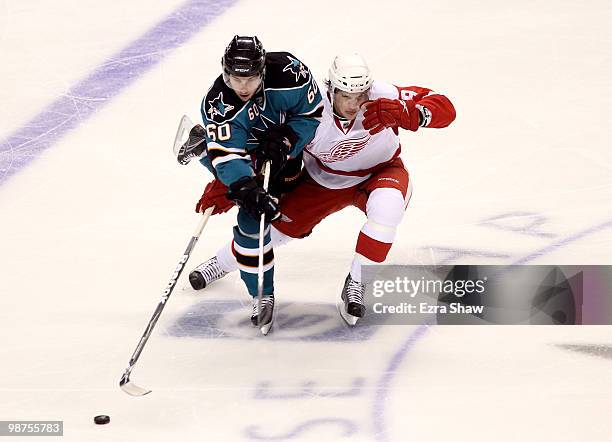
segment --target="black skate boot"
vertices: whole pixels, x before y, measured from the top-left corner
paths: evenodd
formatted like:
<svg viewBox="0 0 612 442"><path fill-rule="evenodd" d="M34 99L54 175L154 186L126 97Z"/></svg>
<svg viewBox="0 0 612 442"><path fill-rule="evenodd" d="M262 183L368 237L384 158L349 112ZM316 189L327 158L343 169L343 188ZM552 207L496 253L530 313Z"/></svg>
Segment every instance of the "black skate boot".
<svg viewBox="0 0 612 442"><path fill-rule="evenodd" d="M259 327L261 332L266 336L272 325L274 317L274 294L262 296L261 303L261 310L259 304L259 299L257 296L253 298L253 308L251 318L252 325Z"/></svg>
<svg viewBox="0 0 612 442"><path fill-rule="evenodd" d="M348 325L352 326L356 324L357 320L365 315L365 306L363 302L363 296L365 292L365 285L352 279L350 274L345 278L345 283L341 294L341 298L343 302L343 306L339 305L339 311L342 317Z"/></svg>
<svg viewBox="0 0 612 442"><path fill-rule="evenodd" d="M221 269L219 265L216 257L213 257L196 267L189 275L189 281L194 290L201 290L211 283L227 275L227 272Z"/></svg>

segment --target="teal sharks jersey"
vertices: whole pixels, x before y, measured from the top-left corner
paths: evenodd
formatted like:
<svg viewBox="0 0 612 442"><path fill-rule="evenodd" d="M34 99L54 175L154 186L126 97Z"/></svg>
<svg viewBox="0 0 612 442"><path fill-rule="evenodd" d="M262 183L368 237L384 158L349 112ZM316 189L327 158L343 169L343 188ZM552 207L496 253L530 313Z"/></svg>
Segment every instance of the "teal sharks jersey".
<svg viewBox="0 0 612 442"><path fill-rule="evenodd" d="M292 158L298 155L314 137L323 109L322 98L317 85L308 68L300 61L288 52L272 52L267 54L263 85L249 101L243 102L233 90L225 84L222 76L218 77L202 101L201 110L206 136L207 147L205 155L200 160L213 174L225 184L229 185L243 177L254 175L250 154L257 147L261 135L271 126L284 123L290 126L299 138L291 153Z"/></svg>

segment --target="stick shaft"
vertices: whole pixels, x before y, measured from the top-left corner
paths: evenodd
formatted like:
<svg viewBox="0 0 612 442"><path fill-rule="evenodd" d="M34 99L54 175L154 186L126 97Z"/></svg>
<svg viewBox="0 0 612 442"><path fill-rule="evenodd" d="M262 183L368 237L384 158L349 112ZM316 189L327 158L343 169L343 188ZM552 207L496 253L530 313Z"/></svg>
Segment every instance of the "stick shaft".
<svg viewBox="0 0 612 442"><path fill-rule="evenodd" d="M164 308L166 303L174 288L200 236L202 231L211 215L215 207L211 207L206 210L201 218L197 227L184 253L179 261L171 278L164 291L160 301L155 310L137 346L130 359L127 371L130 372L138 360L142 351L152 332Z"/></svg>
<svg viewBox="0 0 612 442"><path fill-rule="evenodd" d="M260 218L259 235L259 244L258 267L258 308L261 312L261 304L263 295L264 275L264 244L265 220L265 214L262 214ZM269 161L264 164L264 178L263 189L267 192L269 186L270 174L270 163Z"/></svg>

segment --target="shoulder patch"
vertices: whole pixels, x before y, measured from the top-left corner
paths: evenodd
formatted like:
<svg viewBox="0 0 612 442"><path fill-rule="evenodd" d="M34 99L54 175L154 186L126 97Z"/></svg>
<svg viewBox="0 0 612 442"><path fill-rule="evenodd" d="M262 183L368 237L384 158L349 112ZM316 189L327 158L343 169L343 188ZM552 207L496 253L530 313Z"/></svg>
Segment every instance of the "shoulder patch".
<svg viewBox="0 0 612 442"><path fill-rule="evenodd" d="M220 91L217 97L213 98L212 100L208 100L208 106L206 111L210 119L214 119L215 116L226 117L227 114L235 108L233 105L225 103L222 90Z"/></svg>
<svg viewBox="0 0 612 442"><path fill-rule="evenodd" d="M202 101L201 108L203 116L205 115L208 120L216 123L220 123L228 120L234 117L244 107L245 103L240 100L236 95L224 82L221 75L215 82Z"/></svg>
<svg viewBox="0 0 612 442"><path fill-rule="evenodd" d="M265 87L271 89L276 89L300 87L309 82L311 75L308 67L297 58L288 52L272 52L267 55L266 62L266 72Z"/></svg>
<svg viewBox="0 0 612 442"><path fill-rule="evenodd" d="M283 68L283 72L291 72L295 77L295 81L298 82L300 77L308 78L308 71L306 67L299 60L288 55L287 57L289 60L288 64Z"/></svg>

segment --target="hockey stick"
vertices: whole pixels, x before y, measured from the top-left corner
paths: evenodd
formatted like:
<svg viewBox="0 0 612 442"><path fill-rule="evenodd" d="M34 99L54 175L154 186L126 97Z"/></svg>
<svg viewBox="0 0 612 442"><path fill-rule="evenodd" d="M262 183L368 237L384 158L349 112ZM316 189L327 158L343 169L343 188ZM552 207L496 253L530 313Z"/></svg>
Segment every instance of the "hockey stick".
<svg viewBox="0 0 612 442"><path fill-rule="evenodd" d="M124 392L133 396L144 396L152 391L135 385L130 379L131 370L132 371L162 312L168 299L172 292L189 258L191 253L197 242L201 233L214 209L214 206L206 209L184 253L180 259L168 284L164 290L162 297L149 322L135 350L130 359L129 364L120 381L119 385Z"/></svg>
<svg viewBox="0 0 612 442"><path fill-rule="evenodd" d="M260 218L259 237L258 275L258 284L257 288L258 294L258 312L261 313L263 295L264 275L264 243L265 221L265 214L262 214ZM264 170L264 179L263 188L266 192L268 191L270 176L270 163L268 160L264 165L263 172ZM260 327L260 331L266 336L272 324L272 321L265 325L261 326L260 323L261 317L259 314L258 319L258 326Z"/></svg>

